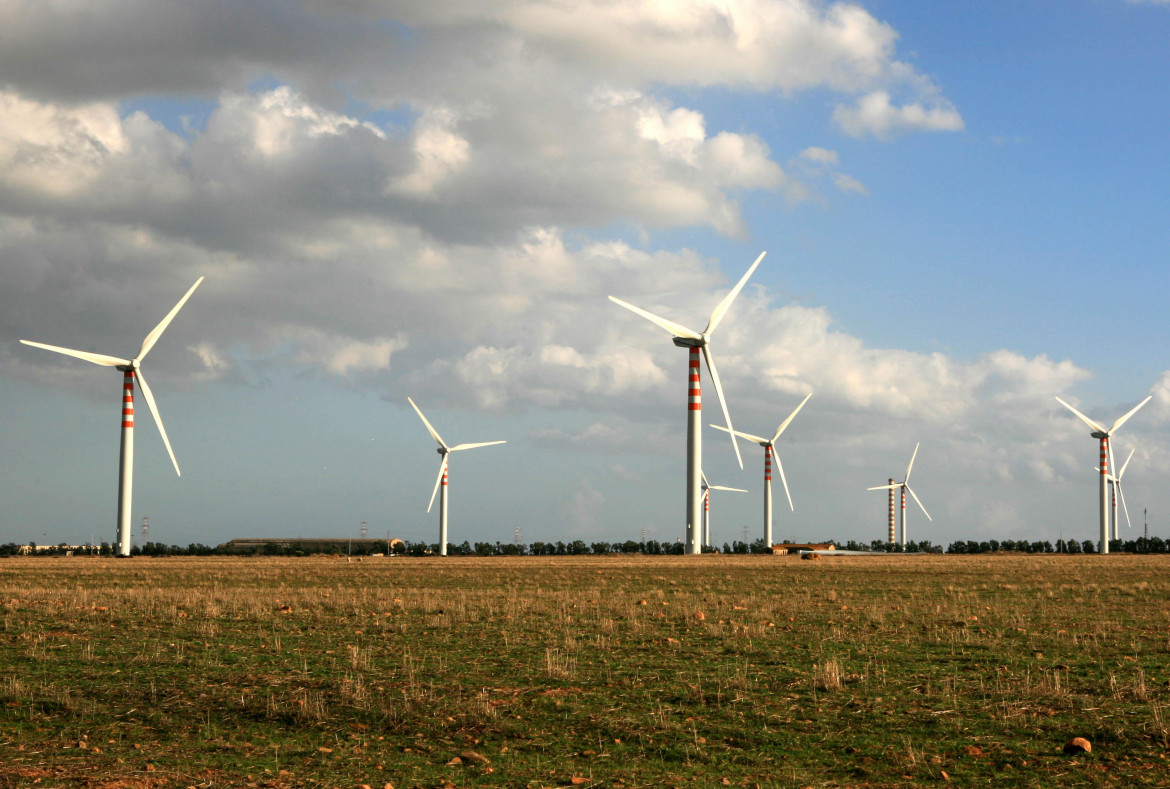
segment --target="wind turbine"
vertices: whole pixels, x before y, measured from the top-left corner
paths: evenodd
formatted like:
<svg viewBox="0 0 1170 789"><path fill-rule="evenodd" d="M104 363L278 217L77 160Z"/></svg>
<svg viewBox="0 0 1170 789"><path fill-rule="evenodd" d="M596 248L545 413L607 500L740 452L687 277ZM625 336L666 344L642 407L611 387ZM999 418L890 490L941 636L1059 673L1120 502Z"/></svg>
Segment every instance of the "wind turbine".
<svg viewBox="0 0 1170 789"><path fill-rule="evenodd" d="M735 435L756 443L764 448L764 535L765 549L769 549L773 544L772 517L772 495L771 488L772 458L775 453L774 446L779 437L812 395L811 391L788 417L780 425L772 438L768 439L738 431L734 431ZM790 506L790 510L794 511L792 499L788 488L780 459L777 453L776 462ZM727 427L711 424L714 428L727 432L732 432Z"/></svg>
<svg viewBox="0 0 1170 789"><path fill-rule="evenodd" d="M1100 515L1100 531L1099 552L1106 555L1109 551L1107 483L1109 475L1110 438L1115 432L1152 398L1152 394L1146 398L1116 421L1109 429L1089 418L1059 397L1054 398L1072 412L1092 429L1091 435L1100 441L1099 487Z"/></svg>
<svg viewBox="0 0 1170 789"><path fill-rule="evenodd" d="M1132 529L1132 523L1128 515L1128 510L1124 498L1121 480L1135 451L1132 448L1124 463L1116 474L1107 474L1112 491L1111 501L1112 539L1116 540L1120 539L1117 506L1117 501L1120 496L1125 515L1127 519L1127 526ZM1111 447L1110 445L1110 460L1113 461ZM1098 468L1094 467L1094 471L1100 472Z"/></svg>
<svg viewBox="0 0 1170 789"><path fill-rule="evenodd" d="M745 489L740 489L729 487L709 484L704 473L701 472L701 484L703 495L704 516L703 517L703 545L711 545L710 538L710 490L716 490L735 492L749 492Z"/></svg>
<svg viewBox="0 0 1170 789"><path fill-rule="evenodd" d="M928 519L932 521L931 517L920 500L908 484L911 472L920 444L916 446L908 467L903 482L897 482L891 479L889 485L867 488L873 490L890 489L890 518L889 539L890 543L894 543L894 516L893 493L894 489L901 489L901 545L904 550L907 544L906 513L906 492L909 492Z"/></svg>
<svg viewBox="0 0 1170 789"><path fill-rule="evenodd" d="M442 458L437 479L427 511L429 513L434 503L435 497L441 486L442 490L439 509L440 533L439 543L441 556L447 556L448 520L447 510L448 496L448 455L452 452L493 445L506 443L506 441L497 441L459 444L449 448L412 399L408 397L410 403L439 447L437 451Z"/></svg>
<svg viewBox="0 0 1170 789"><path fill-rule="evenodd" d="M132 359L127 359L39 343L21 339L21 343L85 360L103 366L114 367L124 373L123 387L117 527L118 556L129 556L131 548L131 518L133 475L134 426L134 380L138 382L177 474L181 473L165 430L152 392L140 368L141 363L178 312L203 280L202 275L163 319L145 338L136 356Z"/></svg>
<svg viewBox="0 0 1170 789"><path fill-rule="evenodd" d="M715 308L704 331L699 333L612 296L608 296L611 301L630 310L672 333L674 344L689 350L688 382L687 458L686 463L686 552L693 554L700 554L701 494L701 397L699 356L701 351L717 394L727 426L731 428L732 424L719 377L709 346L710 337L749 278L767 253L762 252L736 285ZM734 432L731 432L731 442L741 469L743 464Z"/></svg>

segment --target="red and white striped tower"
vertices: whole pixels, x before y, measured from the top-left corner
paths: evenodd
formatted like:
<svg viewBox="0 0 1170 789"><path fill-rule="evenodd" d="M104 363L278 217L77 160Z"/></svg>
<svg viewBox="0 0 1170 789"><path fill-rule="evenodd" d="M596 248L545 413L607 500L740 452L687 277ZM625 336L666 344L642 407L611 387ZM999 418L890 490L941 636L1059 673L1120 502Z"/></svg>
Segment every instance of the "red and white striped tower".
<svg viewBox="0 0 1170 789"><path fill-rule="evenodd" d="M703 497L704 512L703 517L703 545L710 545L710 491L705 489Z"/></svg>
<svg viewBox="0 0 1170 789"><path fill-rule="evenodd" d="M446 454L444 454L439 507L439 518L440 522L439 539L440 544L439 549L440 556L447 556L448 532L448 483L449 463Z"/></svg>
<svg viewBox="0 0 1170 789"><path fill-rule="evenodd" d="M1095 437L1099 438L1100 446L1100 470L1099 481L1100 517L1100 539L1099 552L1106 555L1109 551L1109 537L1107 483L1109 474L1108 451L1109 438L1107 433L1094 433Z"/></svg>
<svg viewBox="0 0 1170 789"><path fill-rule="evenodd" d="M702 514L701 467L701 419L700 348L695 345L689 346L688 379L687 456L686 465L687 481L686 552L692 554L701 554L700 535L700 527Z"/></svg>
<svg viewBox="0 0 1170 789"><path fill-rule="evenodd" d="M772 491L771 487L772 473L772 460L773 448L770 444L765 446L764 483L764 547L766 551L774 544L772 524Z"/></svg>
<svg viewBox="0 0 1170 789"><path fill-rule="evenodd" d="M906 490L905 485L902 485L900 489L901 493L901 546L905 549L907 540L906 525Z"/></svg>
<svg viewBox="0 0 1170 789"><path fill-rule="evenodd" d="M894 490L895 480L890 477L889 482L890 487L889 490L888 535L888 541L891 546L896 543L896 530L895 497Z"/></svg>
<svg viewBox="0 0 1170 789"><path fill-rule="evenodd" d="M122 406L119 479L117 543L118 556L129 556L131 551L131 532L134 442L134 385L135 375L133 367L119 366L124 373Z"/></svg>

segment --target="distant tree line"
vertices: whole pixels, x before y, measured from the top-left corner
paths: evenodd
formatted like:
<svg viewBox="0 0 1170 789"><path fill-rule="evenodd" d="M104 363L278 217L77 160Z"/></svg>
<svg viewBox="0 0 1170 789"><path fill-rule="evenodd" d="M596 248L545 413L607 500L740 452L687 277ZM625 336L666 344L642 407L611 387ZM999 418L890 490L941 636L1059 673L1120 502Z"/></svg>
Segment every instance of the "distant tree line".
<svg viewBox="0 0 1170 789"><path fill-rule="evenodd" d="M965 553L970 554L1004 552L1031 553L1050 553L1091 554L1098 553L1096 540L1075 541L1061 539L1054 544L1049 541L1036 541L990 540L978 542L971 540L954 542L947 547L948 553ZM1170 553L1170 541L1159 537L1141 538L1127 540L1110 540L1109 545L1110 552L1139 553L1137 554Z"/></svg>
<svg viewBox="0 0 1170 789"><path fill-rule="evenodd" d="M152 542L131 548L131 556L278 556L341 555L366 556L385 553L375 541L351 541L343 540L319 540L251 542L245 545L226 543L215 546L193 543L183 546ZM636 541L587 543L582 540L565 541L524 543L478 542L448 543L448 554L455 556L545 556L622 554L679 555L685 553L682 542ZM1096 541L1058 540L1054 545L1051 541L999 540L959 540L948 545L945 552L955 554L976 554L1001 552L1093 554L1097 552ZM92 553L104 556L113 555L112 545L104 542L91 548L62 544L54 546L12 543L0 544L0 557L24 554L63 556L68 552L81 556ZM867 544L850 540L843 544L827 541L845 550L887 553L943 553L943 548L928 541L909 541L905 547L876 539ZM1170 553L1170 541L1159 537L1110 541L1110 552L1141 553ZM396 541L391 546L395 555L423 556L439 553L438 543ZM761 554L766 552L765 541L758 539L752 542L735 541L723 544L721 552L729 554ZM703 552L713 552L715 548L707 546Z"/></svg>

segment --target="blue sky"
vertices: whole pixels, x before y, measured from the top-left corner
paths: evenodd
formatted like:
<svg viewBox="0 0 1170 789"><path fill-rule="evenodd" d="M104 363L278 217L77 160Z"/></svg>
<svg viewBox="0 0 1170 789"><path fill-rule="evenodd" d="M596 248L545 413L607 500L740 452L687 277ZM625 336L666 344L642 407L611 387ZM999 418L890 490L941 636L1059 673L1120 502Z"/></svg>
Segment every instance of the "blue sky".
<svg viewBox="0 0 1170 789"><path fill-rule="evenodd" d="M220 14L178 3L125 2L93 18L82 4L9 4L0 16L13 44L0 50L0 393L11 417L0 431L0 540L112 538L116 497L117 374L17 344L20 338L127 355L200 274L208 277L144 363L184 475L176 478L145 408L139 408L134 511L162 542L217 542L238 536L349 535L364 519L373 533L436 540L437 516L425 512L439 456L405 399L410 394L449 442L509 441L452 459L452 540L566 539L611 540L682 535L685 357L662 331L606 301L611 293L695 328L762 249L769 253L713 340L736 428L768 434L808 391L816 392L780 444L797 511L776 508L777 536L871 540L885 536L885 497L864 490L900 473L920 440L914 484L935 522L911 513L912 535L935 539L1095 537L1094 444L1055 395L1108 423L1150 393L1155 397L1118 435L1116 454L1137 448L1125 486L1132 517L1148 506L1155 533L1170 503L1156 481L1170 470L1170 330L1164 324L1167 150L1170 4L1103 0L1061 3L811 3L804 0L589 4L580 18L556 3L519 0L496 4L265 3ZM706 430L704 464L713 483L752 489L713 502L716 542L760 533L760 453L746 444L741 472L723 435ZM706 421L718 421L717 401L705 378Z"/></svg>

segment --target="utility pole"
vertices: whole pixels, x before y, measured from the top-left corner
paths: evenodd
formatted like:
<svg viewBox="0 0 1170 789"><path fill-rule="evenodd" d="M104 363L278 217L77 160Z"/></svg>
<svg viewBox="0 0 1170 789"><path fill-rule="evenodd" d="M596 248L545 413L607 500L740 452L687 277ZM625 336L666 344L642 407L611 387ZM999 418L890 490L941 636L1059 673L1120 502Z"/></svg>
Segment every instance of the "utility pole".
<svg viewBox="0 0 1170 789"><path fill-rule="evenodd" d="M1145 538L1148 542L1148 509L1143 507L1144 540Z"/></svg>
<svg viewBox="0 0 1170 789"><path fill-rule="evenodd" d="M389 556L391 555L391 532L388 528L387 535L387 544L386 555Z"/></svg>

